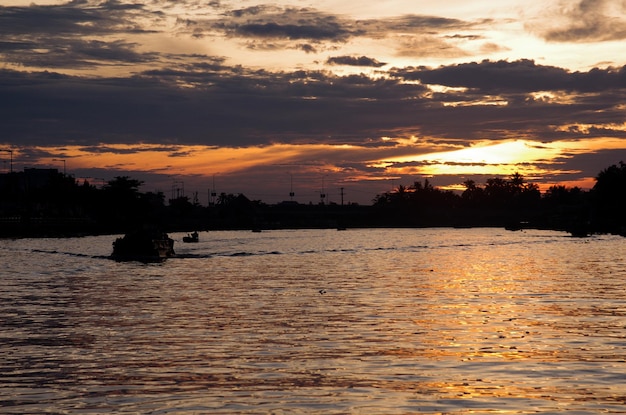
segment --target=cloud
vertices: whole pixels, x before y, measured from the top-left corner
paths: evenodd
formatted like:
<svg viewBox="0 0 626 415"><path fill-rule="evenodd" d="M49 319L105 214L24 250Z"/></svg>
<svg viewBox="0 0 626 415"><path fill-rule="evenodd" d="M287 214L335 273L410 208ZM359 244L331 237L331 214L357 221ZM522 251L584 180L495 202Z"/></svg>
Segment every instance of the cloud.
<svg viewBox="0 0 626 415"><path fill-rule="evenodd" d="M96 154L112 153L113 154L140 154L148 150L152 152L161 152L170 153L171 156L177 156L181 154L179 147L175 146L155 145L146 146L146 145L111 146L103 145L99 145L97 146L88 146L80 147L80 151L85 153Z"/></svg>
<svg viewBox="0 0 626 415"><path fill-rule="evenodd" d="M350 29L350 24L337 16L312 9L304 8L283 8L264 6L255 6L244 9L234 10L226 13L221 19L197 20L194 25L195 34L199 36L204 31L212 31L219 30L232 37L271 39L302 40L316 41L329 40L339 42L343 42L349 37L359 33Z"/></svg>
<svg viewBox="0 0 626 415"><path fill-rule="evenodd" d="M379 37L386 37L393 34L401 35L414 34L425 34L434 35L445 32L469 29L483 22L470 22L457 19L424 15L406 14L400 16L375 19L360 20L353 23L367 36L376 38Z"/></svg>
<svg viewBox="0 0 626 415"><path fill-rule="evenodd" d="M436 16L409 14L385 18L358 20L349 16L308 8L259 5L238 9L229 9L224 5L215 2L208 5L192 1L179 2L186 9L175 8L172 2L160 1L127 4L117 1L72 1L66 4L53 6L0 7L0 58L16 67L83 70L94 70L115 66L120 68L149 63L153 66L167 66L172 60L183 59L188 55L177 56L149 50L163 37L174 35L194 39L219 37L241 42L248 51L263 51L300 50L308 54L315 54L345 45L352 40L389 38L388 47L396 48L396 56L417 57L461 57L469 54L454 43L473 41L478 37L470 33L486 21L467 21ZM344 54L327 62L347 65L379 67L384 65L374 57L349 62ZM147 35L158 35L157 41L152 41ZM498 47L491 44L491 51Z"/></svg>
<svg viewBox="0 0 626 415"><path fill-rule="evenodd" d="M327 64L336 65L360 66L369 67L381 67L386 65L386 63L377 61L376 59L363 56L358 57L350 56L338 56L336 57L329 57L326 62Z"/></svg>
<svg viewBox="0 0 626 415"><path fill-rule="evenodd" d="M602 69L595 68L587 72L571 72L565 69L552 66L540 65L531 60L522 59L512 62L501 60L496 62L485 60L481 62L475 62L446 66L438 68L414 67L403 68L391 71L396 76L408 80L419 80L424 83L476 89L486 94L493 94L509 92L516 92L527 93L541 91L600 92L626 88L626 67Z"/></svg>
<svg viewBox="0 0 626 415"><path fill-rule="evenodd" d="M136 22L137 18L147 19L152 18L160 18L161 12L151 12L139 4L123 4L116 1L95 2L81 1L72 1L64 5L50 6L41 6L33 4L27 7L0 7L0 35L10 37L17 36L40 39L44 36L52 36L56 38L127 33L142 33L153 32Z"/></svg>
<svg viewBox="0 0 626 415"><path fill-rule="evenodd" d="M522 138L546 141L569 137L608 134L623 136L625 132L609 126L625 123L623 103L626 99L626 68L570 72L561 68L538 65L531 61L486 61L432 68L422 67L395 68L386 76L347 75L341 76L324 71L271 72L225 65L223 59L194 55L189 62L176 67L148 70L129 77L92 77L70 76L52 72L27 73L9 70L0 70L3 99L0 103L0 134L26 145L74 143L87 146L94 143L113 144L137 142L218 146L244 146L274 143L324 143L385 146L380 137L422 137L444 141L451 139L460 140ZM582 130L562 127L577 124L593 125L591 129ZM451 90L438 90L433 85L445 86Z"/></svg>
<svg viewBox="0 0 626 415"><path fill-rule="evenodd" d="M43 39L38 42L12 42L0 43L0 52L4 57L6 62L10 62L31 67L83 69L88 68L95 68L100 66L114 63L126 65L150 62L158 59L158 55L154 53L140 53L136 51L137 44L120 41L107 42L96 40L66 39L61 45L54 39ZM43 48L46 52L42 53Z"/></svg>
<svg viewBox="0 0 626 415"><path fill-rule="evenodd" d="M222 33L231 38L253 40L253 48L260 50L289 47L279 42L299 42L296 47L308 53L313 52L315 48L311 45L326 42L343 44L354 39L377 39L388 38L400 43L398 56L424 56L431 54L438 56L463 56L467 54L452 43L460 39L471 41L476 39L474 35L453 33L459 30L471 30L486 23L486 20L473 22L434 16L409 14L393 17L359 20L343 15L330 13L311 8L282 7L262 5L224 12L221 16L213 18L191 18L180 22L181 31L197 37L211 36L216 33ZM305 40L309 42L305 48L300 42ZM267 46L259 42L272 42Z"/></svg>
<svg viewBox="0 0 626 415"><path fill-rule="evenodd" d="M298 72L278 74L225 67L218 71L153 70L131 78L94 78L72 77L46 72L26 74L8 70L0 71L0 76L5 92L2 104L2 131L9 136L19 135L24 143L85 142L121 143L133 140L182 141L189 143L245 145L272 141L316 140L329 135L348 141L361 140L364 132L392 126L397 116L384 118L383 101L405 94L415 95L424 89L419 86L403 86L394 81L369 79L363 76L338 77L320 72ZM361 111L371 114L370 119L362 119Z"/></svg>
<svg viewBox="0 0 626 415"><path fill-rule="evenodd" d="M100 159L100 165L137 172L139 160L161 170L173 166L192 175L238 157L232 184L251 176L265 184L273 162L300 166L283 168L285 179L290 168L317 178L323 172L340 174L345 182L404 175L411 180L420 170L419 163L396 164L392 170L374 161L459 149L477 142L516 140L541 143L626 137L624 106L626 99L626 67L574 71L525 59L492 61L480 59L493 54L518 54L515 42L503 43L518 21L436 16L431 9L399 9L397 15L361 19L346 14L297 4L182 0L177 1L75 0L54 6L0 7L0 92L0 135L4 145L19 149L20 160L32 166L40 158L68 158L71 166L95 166L89 160ZM552 41L584 42L622 39L624 2L577 0L533 22L533 31ZM172 178L164 173L162 179L167 190ZM426 62L444 63L437 67L417 66ZM104 172L93 170L92 177L105 177Z"/></svg>
<svg viewBox="0 0 626 415"><path fill-rule="evenodd" d="M537 33L545 39L552 42L589 42L622 40L626 38L626 3L618 1L604 0L581 0L575 3L562 1L557 10L546 8L546 17L539 18L527 25L532 32Z"/></svg>
<svg viewBox="0 0 626 415"><path fill-rule="evenodd" d="M399 45L397 48L396 55L401 57L422 58L428 57L451 58L470 57L469 53L458 47L448 40L436 36L428 35L421 35L419 36L414 35L410 36L404 36L398 39Z"/></svg>
<svg viewBox="0 0 626 415"><path fill-rule="evenodd" d="M29 67L48 68L69 68L76 69L96 67L100 65L113 63L130 64L152 61L158 56L154 53L140 53L135 50L137 45L131 41L119 40L120 36L153 33L154 29L147 29L142 26L148 20L161 18L160 12L151 12L136 4L123 4L113 1L98 3L83 1L73 1L64 5L56 6L0 7L0 37L4 39L0 44L0 55L5 62Z"/></svg>

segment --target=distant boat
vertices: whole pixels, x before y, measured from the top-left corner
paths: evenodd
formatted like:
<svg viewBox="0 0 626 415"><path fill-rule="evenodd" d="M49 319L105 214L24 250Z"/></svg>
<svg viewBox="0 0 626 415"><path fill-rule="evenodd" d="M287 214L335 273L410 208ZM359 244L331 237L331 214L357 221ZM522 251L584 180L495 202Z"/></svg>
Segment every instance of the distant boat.
<svg viewBox="0 0 626 415"><path fill-rule="evenodd" d="M505 226L505 229L511 231L519 231L524 229L528 227L529 226L529 222L525 221L510 221L512 222L508 222Z"/></svg>
<svg viewBox="0 0 626 415"><path fill-rule="evenodd" d="M123 238L117 238L113 243L113 252L110 258L121 261L160 262L175 255L174 248L174 240L170 238L166 233L148 230L140 230L125 234Z"/></svg>
<svg viewBox="0 0 626 415"><path fill-rule="evenodd" d="M574 224L567 229L567 233L568 231L572 237L583 238L589 237L591 233L589 227L586 223L576 223L578 224Z"/></svg>
<svg viewBox="0 0 626 415"><path fill-rule="evenodd" d="M195 243L199 242L199 236L197 232L193 232L193 233L183 237L183 242L188 243Z"/></svg>

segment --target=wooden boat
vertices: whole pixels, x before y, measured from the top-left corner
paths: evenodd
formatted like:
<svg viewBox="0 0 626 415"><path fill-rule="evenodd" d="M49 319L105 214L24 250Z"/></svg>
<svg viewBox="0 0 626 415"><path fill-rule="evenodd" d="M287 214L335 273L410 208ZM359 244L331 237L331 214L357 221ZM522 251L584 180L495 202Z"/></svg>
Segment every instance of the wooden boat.
<svg viewBox="0 0 626 415"><path fill-rule="evenodd" d="M188 234L189 235L183 237L183 242L188 243L195 243L199 242L199 236L197 232L192 232L194 233Z"/></svg>
<svg viewBox="0 0 626 415"><path fill-rule="evenodd" d="M173 247L175 242L165 233L156 231L141 230L128 233L123 237L116 239L113 243L113 252L110 258L121 261L159 262L175 255Z"/></svg>

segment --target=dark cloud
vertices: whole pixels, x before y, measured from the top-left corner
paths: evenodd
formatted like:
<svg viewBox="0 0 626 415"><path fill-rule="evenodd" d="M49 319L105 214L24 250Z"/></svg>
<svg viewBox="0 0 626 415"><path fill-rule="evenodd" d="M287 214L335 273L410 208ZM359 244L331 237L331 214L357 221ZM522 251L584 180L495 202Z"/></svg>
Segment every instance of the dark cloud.
<svg viewBox="0 0 626 415"><path fill-rule="evenodd" d="M344 41L349 37L357 35L358 31L350 29L350 23L337 16L305 8L282 8L262 6L255 6L250 8L231 11L222 19L205 22L198 22L196 30L203 27L207 30L221 30L230 36L295 40L303 40L320 41L325 40Z"/></svg>
<svg viewBox="0 0 626 415"><path fill-rule="evenodd" d="M146 151L146 146L139 145L127 147L116 147L104 145L99 145L97 146L85 146L80 148L80 150L87 153L100 154L106 153L119 154L140 154ZM163 152L170 153L173 155L179 153L179 148L175 146L153 145L149 147L151 152Z"/></svg>
<svg viewBox="0 0 626 415"><path fill-rule="evenodd" d="M296 48L301 50L308 54L309 53L316 53L318 52L316 48L313 45L309 44L298 44L296 47Z"/></svg>
<svg viewBox="0 0 626 415"><path fill-rule="evenodd" d="M601 171L608 167L626 159L626 150L598 150L585 153L580 153L568 154L545 163L537 163L538 167L553 172L546 174L545 179L555 182L560 182L567 181L572 179L572 172L576 172L579 177L591 177L595 178Z"/></svg>
<svg viewBox="0 0 626 415"><path fill-rule="evenodd" d="M36 43L32 42L24 41L0 41L0 53L5 52L16 51L20 51L32 49L36 47Z"/></svg>
<svg viewBox="0 0 626 415"><path fill-rule="evenodd" d="M392 70L393 75L409 80L419 80L423 83L477 89L484 93L520 92L524 93L540 91L561 91L596 92L626 88L626 67L618 68L599 69L595 68L587 72L571 72L565 69L552 66L537 65L534 61L522 59L514 62L504 61L486 61L447 66L434 69L423 67Z"/></svg>
<svg viewBox="0 0 626 415"><path fill-rule="evenodd" d="M21 141L35 143L88 142L119 143L138 140L240 145L265 143L272 140L289 141L300 139L311 140L330 135L349 141L359 138L364 131L377 131L382 125L391 128L398 117L385 115L383 109L387 100L395 100L398 95L416 96L425 90L419 86L404 86L390 80L373 80L363 76L338 77L319 72L302 72L275 74L262 71L237 73L237 68L225 68L219 72L190 72L179 70L152 70L132 78L103 78L89 79L44 73L25 74L13 71L0 71L4 92L0 127L7 137L20 137ZM361 119L363 111L370 114L369 119ZM178 85L196 86L192 88L182 88Z"/></svg>
<svg viewBox="0 0 626 415"><path fill-rule="evenodd" d="M135 18L139 16L143 18L160 16L159 12L150 12L138 4L124 4L114 1L98 2L72 1L64 5L44 6L33 4L27 7L0 7L0 36L7 37L19 36L29 38L39 38L43 36L52 36L56 38L95 35L151 32L135 22Z"/></svg>
<svg viewBox="0 0 626 415"><path fill-rule="evenodd" d="M194 56L196 62L169 68L149 70L128 78L91 78L61 75L51 72L24 73L10 70L0 71L3 99L0 103L0 134L22 144L74 144L144 142L238 146L266 144L272 142L312 143L321 142L371 144L383 136L398 137L418 136L468 140L479 139L526 138L548 141L564 137L623 136L623 131L609 129L608 124L622 125L626 120L622 105L626 99L625 68L572 73L556 67L537 65L531 61L473 63L432 69L424 68L393 69L391 77L373 78L362 74L341 76L322 71L273 72L226 66L220 58ZM428 88L429 83L469 89L434 93ZM552 91L555 96L547 100L532 95L536 91ZM577 129L576 124L589 124L591 128ZM574 91L561 97L563 90Z"/></svg>
<svg viewBox="0 0 626 415"><path fill-rule="evenodd" d="M329 64L344 65L353 66L376 67L381 67L387 64L384 62L380 62L375 59L364 56L357 57L351 56L339 56L335 57L331 57L327 59L326 63Z"/></svg>
<svg viewBox="0 0 626 415"><path fill-rule="evenodd" d="M470 22L442 17L415 15L411 14L381 19L356 20L345 16L332 14L309 8L303 8L268 6L254 6L248 8L236 10L225 13L223 18L202 20L203 19L180 21L182 30L190 31L196 36L203 36L216 31L223 32L232 37L267 39L297 40L345 42L354 37L382 38L394 35L410 36L417 35L435 37L441 32L453 30L466 30L484 24L486 21ZM453 35L442 35L437 44L445 43L446 37L452 40L457 40ZM467 40L473 40L472 35L457 35Z"/></svg>
<svg viewBox="0 0 626 415"><path fill-rule="evenodd" d="M482 39L482 36L476 35L466 35L454 34L456 35L446 36L445 37L445 38L457 40L477 40Z"/></svg>
<svg viewBox="0 0 626 415"><path fill-rule="evenodd" d="M64 5L50 6L32 5L28 7L0 7L0 36L3 40L0 44L0 55L4 62L31 67L82 69L110 63L131 64L155 60L155 53L139 53L135 51L136 45L131 42L119 40L119 36L124 35L154 32L143 27L136 21L139 19L160 18L160 12L151 12L136 4L124 4L114 1L95 3L84 1L73 1Z"/></svg>
<svg viewBox="0 0 626 415"><path fill-rule="evenodd" d="M154 53L139 53L135 51L137 45L121 41L115 41L107 42L96 40L68 39L60 43L53 39L47 39L37 42L17 42L0 44L0 52L4 57L4 61L33 67L82 69L98 67L104 65L117 63L123 65L142 63L158 60L158 55ZM42 53L43 48L46 52Z"/></svg>
<svg viewBox="0 0 626 415"><path fill-rule="evenodd" d="M237 27L236 33L241 36L280 38L295 39L310 39L314 40L341 39L345 37L347 33L340 25L334 22L327 22L321 26L315 25L304 25L280 24L272 22L266 23L249 23Z"/></svg>

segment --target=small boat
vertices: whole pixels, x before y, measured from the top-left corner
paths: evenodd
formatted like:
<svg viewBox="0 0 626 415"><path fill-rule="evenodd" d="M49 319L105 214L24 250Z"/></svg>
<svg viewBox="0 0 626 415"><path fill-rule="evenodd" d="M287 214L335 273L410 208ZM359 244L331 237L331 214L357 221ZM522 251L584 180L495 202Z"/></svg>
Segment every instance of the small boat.
<svg viewBox="0 0 626 415"><path fill-rule="evenodd" d="M183 237L183 242L188 243L195 243L199 241L199 237L198 233L194 231L194 232Z"/></svg>
<svg viewBox="0 0 626 415"><path fill-rule="evenodd" d="M579 238L585 238L590 236L590 233L586 227L572 227L567 230L570 234L572 237Z"/></svg>
<svg viewBox="0 0 626 415"><path fill-rule="evenodd" d="M571 224L566 230L572 237L581 238L585 238L590 236L591 232L590 227L588 223L583 221L578 221L580 222L575 222Z"/></svg>
<svg viewBox="0 0 626 415"><path fill-rule="evenodd" d="M125 234L123 238L117 238L113 243L113 252L110 258L121 261L160 262L175 255L174 248L174 240L170 238L166 233L156 231L144 230L140 230Z"/></svg>
<svg viewBox="0 0 626 415"><path fill-rule="evenodd" d="M529 224L529 222L525 221L511 221L505 224L505 229L511 231L519 231L528 228Z"/></svg>

